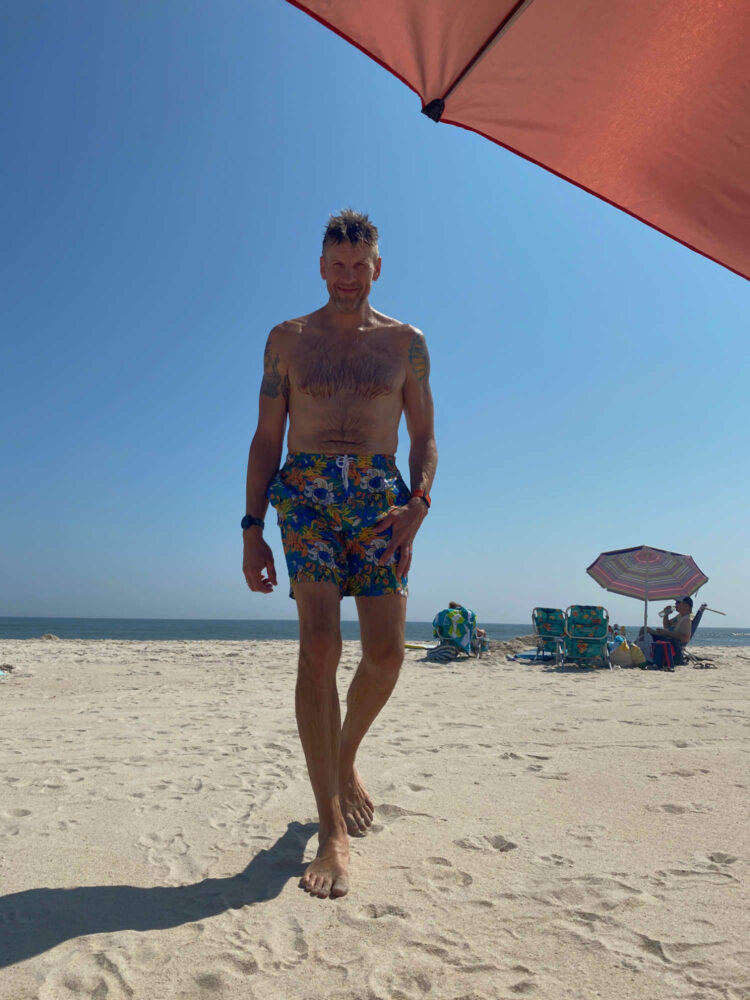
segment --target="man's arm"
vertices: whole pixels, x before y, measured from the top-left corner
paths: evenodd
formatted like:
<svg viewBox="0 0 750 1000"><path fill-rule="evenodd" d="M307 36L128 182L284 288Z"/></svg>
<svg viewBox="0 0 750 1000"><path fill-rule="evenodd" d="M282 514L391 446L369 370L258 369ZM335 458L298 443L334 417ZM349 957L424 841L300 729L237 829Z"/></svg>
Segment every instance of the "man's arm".
<svg viewBox="0 0 750 1000"><path fill-rule="evenodd" d="M404 411L410 442L409 465L411 490L422 490L429 495L435 476L438 458L434 432L434 407L429 383L430 363L424 336L420 331L412 330L408 348L408 355L403 393ZM414 497L403 507L395 509L381 523L380 530L384 531L392 527L392 537L378 562L385 564L395 550L400 549L397 572L401 577L407 574L411 561L413 540L429 509L423 499Z"/></svg>
<svg viewBox="0 0 750 1000"><path fill-rule="evenodd" d="M671 627L678 621L679 615L674 618L669 618L665 617L664 622L666 627L651 629L648 630L651 634L658 637L661 636L674 639L682 643L688 643L691 638L690 621L689 617L680 620L676 629Z"/></svg>
<svg viewBox="0 0 750 1000"><path fill-rule="evenodd" d="M269 335L264 354L264 373L260 391L258 424L250 447L246 483L246 513L263 520L268 504L266 493L269 483L279 468L288 411L288 370L280 347L281 333L276 327ZM263 538L263 528L255 525L243 531L243 572L251 591L269 593L277 582L273 557L270 548ZM263 577L263 569L267 569L267 576Z"/></svg>
<svg viewBox="0 0 750 1000"><path fill-rule="evenodd" d="M429 381L430 367L429 356L423 334L415 330L409 349L409 361L404 389L404 410L410 441L409 466L412 491L419 489L429 493L435 476L438 458L434 432L434 408Z"/></svg>
<svg viewBox="0 0 750 1000"><path fill-rule="evenodd" d="M670 627L673 621L669 614L670 609L668 608L659 613L662 619L662 628L648 628L647 631L654 636L674 637ZM674 619L675 621L677 616L676 615Z"/></svg>

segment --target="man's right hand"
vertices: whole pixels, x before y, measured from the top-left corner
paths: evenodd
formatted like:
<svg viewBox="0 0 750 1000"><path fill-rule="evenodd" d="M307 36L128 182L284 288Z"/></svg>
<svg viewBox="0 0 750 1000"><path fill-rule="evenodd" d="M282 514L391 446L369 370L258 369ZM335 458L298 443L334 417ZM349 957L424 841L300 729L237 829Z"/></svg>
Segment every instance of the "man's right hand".
<svg viewBox="0 0 750 1000"><path fill-rule="evenodd" d="M272 551L259 532L254 527L243 532L243 573L249 588L254 592L270 593L277 584L277 579ZM267 570L267 576L263 576L263 570Z"/></svg>

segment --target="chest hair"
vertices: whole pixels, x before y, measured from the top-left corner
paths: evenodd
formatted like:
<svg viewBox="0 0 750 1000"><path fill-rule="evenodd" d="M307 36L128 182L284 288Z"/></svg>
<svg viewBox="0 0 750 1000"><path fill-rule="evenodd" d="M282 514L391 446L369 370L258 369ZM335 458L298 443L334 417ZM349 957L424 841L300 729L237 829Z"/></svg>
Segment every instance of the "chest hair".
<svg viewBox="0 0 750 1000"><path fill-rule="evenodd" d="M363 399L370 399L392 392L400 364L394 352L383 346L368 347L361 344L345 352L332 352L321 343L304 348L300 353L298 368L298 383L300 391L315 398L330 399L340 394L351 394Z"/></svg>

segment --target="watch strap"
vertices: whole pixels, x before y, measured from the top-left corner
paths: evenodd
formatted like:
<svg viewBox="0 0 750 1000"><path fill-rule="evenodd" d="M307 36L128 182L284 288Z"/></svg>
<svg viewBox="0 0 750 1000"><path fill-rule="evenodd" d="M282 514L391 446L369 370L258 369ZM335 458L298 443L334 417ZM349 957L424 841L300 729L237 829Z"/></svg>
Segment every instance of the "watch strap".
<svg viewBox="0 0 750 1000"><path fill-rule="evenodd" d="M259 526L262 530L265 525L263 519L255 517L251 515L245 515L241 521L242 530L246 530L253 526Z"/></svg>
<svg viewBox="0 0 750 1000"><path fill-rule="evenodd" d="M419 498L424 502L428 509L431 507L431 498L427 492L421 489L416 489L411 491L411 498Z"/></svg>

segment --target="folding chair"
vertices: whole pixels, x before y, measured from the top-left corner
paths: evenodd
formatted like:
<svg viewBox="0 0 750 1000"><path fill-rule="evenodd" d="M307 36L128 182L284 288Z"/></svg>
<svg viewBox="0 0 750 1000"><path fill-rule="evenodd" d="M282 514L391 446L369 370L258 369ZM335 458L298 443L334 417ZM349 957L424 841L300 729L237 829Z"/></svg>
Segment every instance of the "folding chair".
<svg viewBox="0 0 750 1000"><path fill-rule="evenodd" d="M532 623L536 640L537 657L544 659L546 653L552 654L555 659L555 664L559 665L562 661L562 652L561 647L564 641L565 629L565 614L561 609L537 607L532 610Z"/></svg>
<svg viewBox="0 0 750 1000"><path fill-rule="evenodd" d="M686 644L680 644L679 656L675 662L679 664L682 663L695 663L699 662L698 658L687 651ZM701 607L695 615L691 623L691 641L699 625L706 607Z"/></svg>
<svg viewBox="0 0 750 1000"><path fill-rule="evenodd" d="M607 634L609 619L607 610L599 606L572 605L566 610L565 621L564 661L573 661L581 665L598 661L613 670L607 643Z"/></svg>

